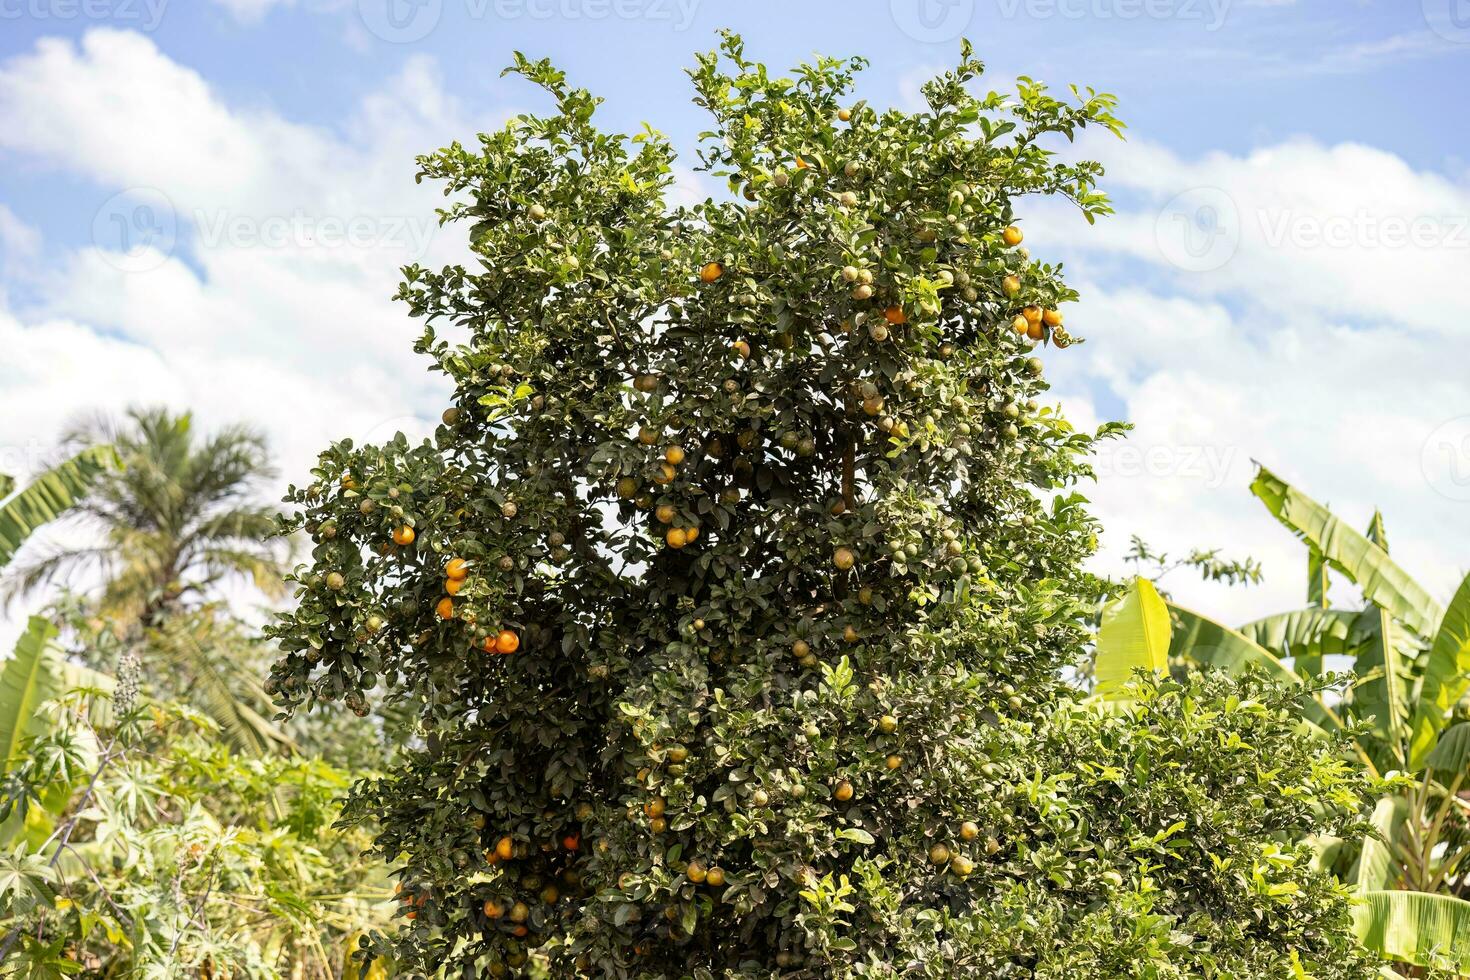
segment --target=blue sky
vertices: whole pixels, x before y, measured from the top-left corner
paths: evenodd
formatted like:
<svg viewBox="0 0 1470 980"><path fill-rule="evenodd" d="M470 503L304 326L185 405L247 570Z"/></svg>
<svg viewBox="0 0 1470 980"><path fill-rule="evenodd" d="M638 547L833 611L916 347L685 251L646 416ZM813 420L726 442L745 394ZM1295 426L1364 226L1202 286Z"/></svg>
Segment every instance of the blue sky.
<svg viewBox="0 0 1470 980"><path fill-rule="evenodd" d="M414 330L388 300L403 262L457 258L456 243L427 225L438 196L412 184L413 156L542 104L524 82L499 77L513 50L550 58L605 100L603 125L631 132L649 121L687 151L702 124L682 71L723 26L742 32L752 55L784 69L816 52L869 58L859 94L877 103L915 107L920 82L955 59L960 34L970 37L999 89L1021 72L1059 86L1079 82L1119 96L1129 140L1085 138L1074 151L1103 159L1120 214L1092 229L1043 201L1021 210L1034 249L1065 262L1084 297L1068 320L1089 342L1048 359L1057 398L1080 424L1122 417L1137 426L1129 442L1107 453L1093 497L1108 529L1102 566L1112 571L1134 531L1166 549L1218 544L1265 560L1269 584L1249 594L1177 582L1178 592L1238 620L1300 599L1299 548L1244 492L1257 458L1362 523L1379 503L1403 560L1445 594L1470 567L1470 327L1470 159L1463 98L1470 89L1470 0L806 0L784 3L677 0L0 0L0 344L15 355L0 363L0 469L32 469L73 413L149 400L196 408L207 424L252 418L277 442L286 476L296 476L328 438L412 429L437 415L446 394L408 354ZM681 173L681 195L708 193L698 174Z"/></svg>

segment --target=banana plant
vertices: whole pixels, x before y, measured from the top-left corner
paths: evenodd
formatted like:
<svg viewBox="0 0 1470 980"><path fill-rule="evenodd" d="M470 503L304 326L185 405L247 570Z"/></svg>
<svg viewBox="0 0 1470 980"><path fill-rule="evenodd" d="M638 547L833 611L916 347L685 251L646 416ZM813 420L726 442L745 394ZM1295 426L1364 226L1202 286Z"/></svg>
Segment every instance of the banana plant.
<svg viewBox="0 0 1470 980"><path fill-rule="evenodd" d="M1470 686L1470 576L1445 607L1390 557L1384 519L1377 511L1364 534L1356 531L1324 506L1263 467L1250 487L1266 509L1307 545L1307 606L1232 628L1162 599L1170 619L1169 663L1240 673L1255 667L1285 684L1302 684L1313 696L1302 699L1303 720L1316 726L1362 731L1350 742L1357 761L1386 787L1373 812L1374 836L1324 851L1329 867L1356 888L1363 900L1355 912L1360 939L1372 949L1403 963L1470 974L1470 824L1470 802L1460 797L1470 781L1470 721L1455 721ZM1114 633L1098 635L1096 674L1100 678L1136 668L1137 654ZM1334 661L1352 664L1354 679L1339 697L1317 690L1314 684ZM1332 575L1341 576L1362 591L1362 609L1333 608L1328 598ZM1099 684L1098 695L1105 699L1125 696Z"/></svg>

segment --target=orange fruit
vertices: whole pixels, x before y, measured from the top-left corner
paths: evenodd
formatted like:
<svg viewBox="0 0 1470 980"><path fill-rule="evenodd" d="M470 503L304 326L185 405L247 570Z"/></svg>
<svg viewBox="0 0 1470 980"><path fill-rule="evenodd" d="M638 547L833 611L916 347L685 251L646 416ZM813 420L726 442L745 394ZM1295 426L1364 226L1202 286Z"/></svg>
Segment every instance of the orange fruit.
<svg viewBox="0 0 1470 980"><path fill-rule="evenodd" d="M1039 322L1028 325L1027 336L1033 341L1042 339L1045 334L1045 329Z"/></svg>
<svg viewBox="0 0 1470 980"><path fill-rule="evenodd" d="M1021 283L1018 276L1012 274L1004 277L1001 284L1003 292L1008 296L1013 296L1019 292L1021 287Z"/></svg>
<svg viewBox="0 0 1470 980"><path fill-rule="evenodd" d="M662 797L655 797L645 804L644 809L645 814L651 818L657 818L662 816L666 811L666 803Z"/></svg>
<svg viewBox="0 0 1470 980"><path fill-rule="evenodd" d="M520 640L518 634L511 630L501 629L496 636L494 643L496 652L505 655L511 654L520 648Z"/></svg>
<svg viewBox="0 0 1470 980"><path fill-rule="evenodd" d="M718 866L707 869L705 883L710 886L718 888L724 886L725 882L725 873Z"/></svg>
<svg viewBox="0 0 1470 980"><path fill-rule="evenodd" d="M484 903L483 910L486 917L492 919L500 919L504 914L505 910L499 903L492 899L487 899Z"/></svg>
<svg viewBox="0 0 1470 980"><path fill-rule="evenodd" d="M572 833L563 837L562 842L562 846L569 851L578 851L580 848L580 835L576 833Z"/></svg>
<svg viewBox="0 0 1470 980"><path fill-rule="evenodd" d="M846 780L843 780L836 785L833 791L834 798L840 801L845 802L851 800L854 794L854 790L850 782Z"/></svg>
<svg viewBox="0 0 1470 980"><path fill-rule="evenodd" d="M1063 321L1063 316L1060 311L1052 309L1047 309L1042 314L1042 320L1047 326L1054 327L1060 326Z"/></svg>
<svg viewBox="0 0 1470 980"><path fill-rule="evenodd" d="M688 536L686 530L679 528L672 528L667 531L665 538L668 546L676 549L680 549L686 546L688 542Z"/></svg>
<svg viewBox="0 0 1470 980"><path fill-rule="evenodd" d="M1024 237L1023 232L1017 227L1013 225L1005 228L1002 233L1002 239L1006 246L1013 247L1020 244Z"/></svg>
<svg viewBox="0 0 1470 980"><path fill-rule="evenodd" d="M685 451L681 446L674 445L668 447L665 451L665 458L669 464L678 466L686 457Z"/></svg>
<svg viewBox="0 0 1470 980"><path fill-rule="evenodd" d="M834 565L840 570L849 570L855 565L856 556L852 550L844 546L835 549L833 557Z"/></svg>
<svg viewBox="0 0 1470 980"><path fill-rule="evenodd" d="M450 596L457 595L462 589L467 581L463 579L451 579L445 579L444 588L445 592Z"/></svg>
<svg viewBox="0 0 1470 980"><path fill-rule="evenodd" d="M1041 307L1034 305L1028 305L1022 309L1022 315L1026 320L1028 324L1036 324L1041 322L1043 314Z"/></svg>
<svg viewBox="0 0 1470 980"><path fill-rule="evenodd" d="M440 618L446 620L453 619L455 614L454 602L452 598L445 596L440 599L436 606L436 612Z"/></svg>
<svg viewBox="0 0 1470 980"><path fill-rule="evenodd" d="M1025 334L1029 328L1030 324L1023 315L1017 314L1012 320L1010 325L1013 331L1018 334Z"/></svg>
<svg viewBox="0 0 1470 980"><path fill-rule="evenodd" d="M697 539L700 533L700 530L698 526L693 526L685 529L686 543L692 543Z"/></svg>
<svg viewBox="0 0 1470 980"><path fill-rule="evenodd" d="M660 523L668 524L672 524L677 515L676 508L672 505L664 504L659 506L655 512L655 516Z"/></svg>
<svg viewBox="0 0 1470 980"><path fill-rule="evenodd" d="M712 283L719 279L724 273L724 268L722 264L718 262L709 262L702 267L700 271L700 277L701 281L707 284Z"/></svg>
<svg viewBox="0 0 1470 980"><path fill-rule="evenodd" d="M416 537L416 533L412 527L407 525L402 525L393 532L393 539L396 544L402 546L406 546L412 544Z"/></svg>
<svg viewBox="0 0 1470 980"><path fill-rule="evenodd" d="M467 578L468 574L468 564L464 559L455 557L449 560L445 566L445 574L447 578L461 580Z"/></svg>
<svg viewBox="0 0 1470 980"><path fill-rule="evenodd" d="M512 837L508 836L503 836L497 843L495 851L500 860L507 861L511 860L514 855L514 841Z"/></svg>
<svg viewBox="0 0 1470 980"><path fill-rule="evenodd" d="M905 311L898 305L888 307L885 311L884 316L888 323L895 325L900 325L907 322L907 317Z"/></svg>

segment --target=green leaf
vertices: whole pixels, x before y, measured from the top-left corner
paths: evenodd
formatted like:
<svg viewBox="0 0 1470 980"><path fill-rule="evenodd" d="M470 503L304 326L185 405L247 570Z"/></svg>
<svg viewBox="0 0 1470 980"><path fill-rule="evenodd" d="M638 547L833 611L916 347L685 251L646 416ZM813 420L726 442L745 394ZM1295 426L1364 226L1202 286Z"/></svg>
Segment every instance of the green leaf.
<svg viewBox="0 0 1470 980"><path fill-rule="evenodd" d="M61 516L86 494L100 475L119 465L117 454L110 445L90 447L62 464L42 474L24 489L0 505L0 566L8 564L25 540L41 526Z"/></svg>
<svg viewBox="0 0 1470 980"><path fill-rule="evenodd" d="M1466 576L1442 618L1425 666L1419 697L1411 722L1409 764L1414 770L1420 766L1433 747L1436 735L1445 725L1454 706L1470 687L1470 576Z"/></svg>
<svg viewBox="0 0 1470 980"><path fill-rule="evenodd" d="M47 720L36 712L41 704L76 688L94 688L110 692L116 684L112 678L81 666L68 663L54 641L58 631L50 622L40 617L32 617L19 640L12 656L0 672L0 766L15 758L24 739L44 732ZM92 698L96 724L104 724L109 703Z"/></svg>
<svg viewBox="0 0 1470 980"><path fill-rule="evenodd" d="M1442 616L1441 606L1411 576L1390 559L1386 551L1336 517L1326 508L1262 467L1251 485L1252 491L1281 522L1311 546L1319 549L1325 561L1358 585L1368 600L1385 608L1418 635L1426 637L1432 635Z"/></svg>
<svg viewBox="0 0 1470 980"><path fill-rule="evenodd" d="M1353 912L1355 932L1364 946L1386 957L1415 965L1464 972L1470 969L1470 903L1450 896L1398 890L1382 890L1362 893L1362 902Z"/></svg>
<svg viewBox="0 0 1470 980"><path fill-rule="evenodd" d="M1425 760L1427 768L1447 774L1451 777L1465 773L1470 765L1470 722L1459 722L1446 730L1439 738Z"/></svg>
<svg viewBox="0 0 1470 980"><path fill-rule="evenodd" d="M1252 667L1259 669L1276 682L1288 687L1301 685L1301 678L1269 651L1237 631L1183 607L1171 604L1169 608L1178 620L1181 627L1174 635L1170 650L1173 655L1218 668L1234 676L1242 674ZM1307 698L1302 701L1302 715L1320 728L1339 727L1337 718L1314 699Z"/></svg>
<svg viewBox="0 0 1470 980"><path fill-rule="evenodd" d="M1106 700L1121 700L1124 696L1124 689L1139 669L1162 674L1167 672L1171 628L1167 606L1152 583L1137 577L1126 594L1108 606L1103 615L1096 650L1096 693Z"/></svg>
<svg viewBox="0 0 1470 980"><path fill-rule="evenodd" d="M1391 888L1398 880L1393 854L1392 845L1399 834L1408 812L1408 804L1402 796L1392 795L1380 798L1369 821L1382 839L1370 836L1364 839L1357 864L1351 875L1352 882L1361 892Z"/></svg>
<svg viewBox="0 0 1470 980"><path fill-rule="evenodd" d="M1400 766L1403 762L1403 749L1409 704L1402 677L1405 667L1401 660L1397 628L1392 616L1379 606L1364 611L1363 615L1377 618L1376 640L1362 644L1353 669L1361 680L1354 689L1353 696L1357 718L1364 721L1371 715L1374 719L1374 733L1390 747Z"/></svg>
<svg viewBox="0 0 1470 980"><path fill-rule="evenodd" d="M1271 652L1277 659L1291 659L1294 672L1303 677L1315 677L1321 675L1323 658L1334 655L1351 655L1363 639L1354 628L1360 615L1358 611L1310 607L1303 609L1264 617L1241 626L1238 632L1247 639Z"/></svg>

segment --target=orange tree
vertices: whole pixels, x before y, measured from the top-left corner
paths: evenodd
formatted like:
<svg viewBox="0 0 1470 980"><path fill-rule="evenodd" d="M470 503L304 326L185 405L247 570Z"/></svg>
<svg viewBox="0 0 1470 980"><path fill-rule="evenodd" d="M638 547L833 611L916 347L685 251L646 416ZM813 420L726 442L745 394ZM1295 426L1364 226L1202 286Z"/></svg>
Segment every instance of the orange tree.
<svg viewBox="0 0 1470 980"><path fill-rule="evenodd" d="M690 73L713 126L701 141L701 169L729 182L729 198L680 209L665 204L674 154L657 132L609 136L593 128L595 101L546 63L518 58L512 69L549 91L557 110L421 159L422 175L446 184L445 221L468 225L473 267L408 268L398 297L427 324L417 348L454 382L457 398L431 442L332 447L292 502L317 548L299 575L299 607L274 630L285 652L268 683L285 709L340 700L361 714L372 696L411 704L422 732L387 777L357 786L348 812L379 821L381 852L401 868L401 930L364 943L421 975L773 976L886 975L1085 975L1194 976L1222 956L1232 976L1279 976L1287 955L1315 963L1344 936L1345 899L1282 847L1274 865L1253 847L1350 814L1357 802L1344 774L1314 768L1317 749L1279 744L1271 797L1296 801L1257 815L1258 785L1228 768L1202 790L1160 778L1153 794L1130 794L1131 760L1172 724L1190 730L1189 694L1161 692L1132 737L1122 721L1065 707L1062 668L1076 659L1100 584L1079 570L1096 537L1073 485L1094 441L1036 402L1044 389L1042 350L1069 344L1058 310L1075 294L1022 247L1012 203L1023 194L1061 195L1090 218L1107 211L1095 163L1062 164L1043 143L1090 125L1117 131L1110 97L1089 92L1066 104L1024 79L1015 97L968 93L982 66L972 56L925 87L925 112L879 111L848 96L859 63L822 59L783 78L748 60L730 35ZM1181 807L1192 791L1231 816L1213 868L1202 852L1166 871L1169 820L1127 806ZM1339 950L1318 976L1353 976L1354 954ZM1293 737L1285 722L1250 735L1281 744Z"/></svg>

